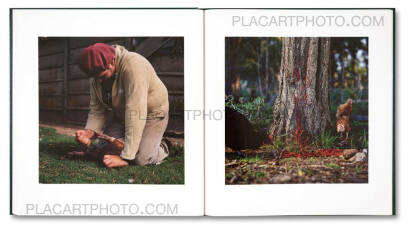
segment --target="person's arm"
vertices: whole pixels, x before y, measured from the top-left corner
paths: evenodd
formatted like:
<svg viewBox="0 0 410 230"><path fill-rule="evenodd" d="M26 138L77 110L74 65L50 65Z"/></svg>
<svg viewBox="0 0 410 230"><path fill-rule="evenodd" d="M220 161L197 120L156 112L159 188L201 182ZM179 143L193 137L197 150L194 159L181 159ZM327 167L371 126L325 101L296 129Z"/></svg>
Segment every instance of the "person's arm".
<svg viewBox="0 0 410 230"><path fill-rule="evenodd" d="M125 96L125 139L124 148L121 154L121 158L127 160L133 160L138 150L142 135L146 122L147 115L148 85L148 74L145 70L144 66L134 64L126 67L128 67L122 76Z"/></svg>
<svg viewBox="0 0 410 230"><path fill-rule="evenodd" d="M105 109L104 107L99 100L96 94L96 88L92 85L95 84L94 79L90 79L90 107L89 105L90 110L88 116L87 122L85 127L86 131L87 129L99 133L101 132L105 121Z"/></svg>

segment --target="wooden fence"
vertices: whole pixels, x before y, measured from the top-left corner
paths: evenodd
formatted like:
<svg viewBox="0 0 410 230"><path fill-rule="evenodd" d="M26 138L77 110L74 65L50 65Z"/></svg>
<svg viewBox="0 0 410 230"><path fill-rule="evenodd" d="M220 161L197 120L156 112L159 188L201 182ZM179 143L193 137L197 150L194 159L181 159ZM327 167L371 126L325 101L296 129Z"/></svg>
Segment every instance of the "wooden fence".
<svg viewBox="0 0 410 230"><path fill-rule="evenodd" d="M98 42L102 42L108 44L116 44L125 46L128 50L137 52L144 56L150 61L157 73L168 89L170 105L170 119L168 127L168 131L183 131L184 125L183 119L184 111L184 43L182 37L137 37L133 38L115 37L86 37L71 37L67 38L61 37L39 37L39 92L40 122L56 124L61 124L84 125L86 121L89 110L89 79L79 68L76 63L78 56L85 47Z"/></svg>

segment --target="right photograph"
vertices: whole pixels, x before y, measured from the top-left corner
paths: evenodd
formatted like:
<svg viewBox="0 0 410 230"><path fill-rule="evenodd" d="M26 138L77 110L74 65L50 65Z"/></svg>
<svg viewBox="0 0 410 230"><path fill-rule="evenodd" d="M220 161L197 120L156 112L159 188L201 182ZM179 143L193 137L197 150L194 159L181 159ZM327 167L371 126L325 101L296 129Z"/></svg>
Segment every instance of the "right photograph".
<svg viewBox="0 0 410 230"><path fill-rule="evenodd" d="M315 183L368 183L368 160L369 156L368 139L368 85L369 81L368 58L368 37L225 37L225 185L244 184L292 184Z"/></svg>

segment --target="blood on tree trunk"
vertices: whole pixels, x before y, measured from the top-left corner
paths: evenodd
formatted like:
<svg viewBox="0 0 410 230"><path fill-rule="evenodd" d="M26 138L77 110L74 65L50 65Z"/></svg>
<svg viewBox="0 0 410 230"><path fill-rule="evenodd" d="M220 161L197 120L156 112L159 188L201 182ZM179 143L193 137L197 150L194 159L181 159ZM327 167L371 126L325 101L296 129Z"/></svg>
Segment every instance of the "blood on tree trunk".
<svg viewBox="0 0 410 230"><path fill-rule="evenodd" d="M303 135L306 136L318 134L324 131L326 127L330 124L329 97L330 44L330 38L311 38L307 37L301 38L292 38L284 38L282 47L280 77L279 84L279 94L273 106L273 121L270 126L269 132L274 138L283 137L294 137L299 138Z"/></svg>

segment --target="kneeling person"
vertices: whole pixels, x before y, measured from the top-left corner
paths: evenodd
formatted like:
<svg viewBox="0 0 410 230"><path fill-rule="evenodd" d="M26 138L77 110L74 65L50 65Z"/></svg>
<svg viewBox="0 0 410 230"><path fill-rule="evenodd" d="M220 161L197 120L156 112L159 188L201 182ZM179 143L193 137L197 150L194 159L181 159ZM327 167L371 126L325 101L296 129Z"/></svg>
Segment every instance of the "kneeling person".
<svg viewBox="0 0 410 230"><path fill-rule="evenodd" d="M107 154L103 156L103 163L108 167L119 167L131 164L143 165L161 163L169 154L168 147L162 139L168 123L169 111L168 93L167 89L157 75L151 64L142 56L134 52L130 52L123 47L118 45L111 46L101 43L97 43L84 49L81 54L78 63L80 69L90 76L90 109L85 129L76 131L76 141L82 144L89 145L96 132L100 133L104 129L104 134L124 140L124 147L119 155L113 155ZM100 149L109 142L100 140L97 146L89 147ZM106 112L107 108L112 108L112 116L109 120Z"/></svg>

